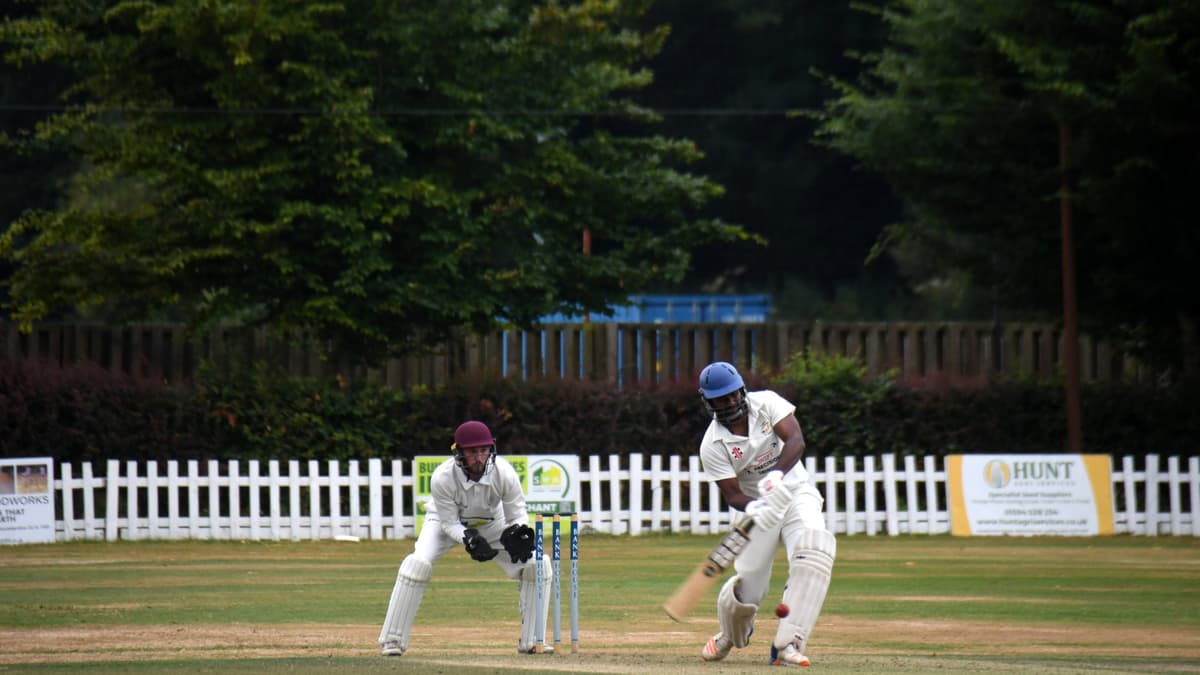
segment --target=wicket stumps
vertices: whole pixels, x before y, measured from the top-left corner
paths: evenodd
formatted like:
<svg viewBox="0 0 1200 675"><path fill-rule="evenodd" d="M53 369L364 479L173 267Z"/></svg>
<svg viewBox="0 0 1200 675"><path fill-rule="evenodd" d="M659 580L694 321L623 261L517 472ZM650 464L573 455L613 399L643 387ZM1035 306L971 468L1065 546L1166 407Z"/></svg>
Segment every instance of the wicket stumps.
<svg viewBox="0 0 1200 675"><path fill-rule="evenodd" d="M573 654L579 652L578 576L579 528L578 514L574 513L555 513L553 514L536 514L535 519L535 559L539 567L544 557L544 548L543 544L544 530L543 523L546 516L551 517L551 572L553 624L553 646L556 652L560 649L562 620L561 611L561 523L564 517L569 519L570 533L569 541L570 553L570 636ZM545 645L545 616L539 610L535 626L535 640L538 645ZM535 587L537 607L541 607L545 597L546 588L539 573Z"/></svg>

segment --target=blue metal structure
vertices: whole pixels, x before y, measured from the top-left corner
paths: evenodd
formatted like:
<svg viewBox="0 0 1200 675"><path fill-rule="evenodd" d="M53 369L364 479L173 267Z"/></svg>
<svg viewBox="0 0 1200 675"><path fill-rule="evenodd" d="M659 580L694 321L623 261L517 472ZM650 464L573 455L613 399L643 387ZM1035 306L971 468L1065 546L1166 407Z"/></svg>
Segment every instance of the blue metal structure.
<svg viewBox="0 0 1200 675"><path fill-rule="evenodd" d="M746 295L631 295L628 304L614 308L613 315L589 315L588 320L595 323L758 323L766 322L770 309L769 296L764 294ZM542 318L542 323L580 323L583 317L554 314Z"/></svg>
<svg viewBox="0 0 1200 675"><path fill-rule="evenodd" d="M662 324L689 323L716 324L765 323L770 311L769 295L763 294L747 295L630 295L629 304L614 308L613 315L588 315L588 322L595 323ZM524 334L521 340L521 378L528 378L529 350L539 350L543 358L547 353L544 334L532 341ZM575 324L583 322L583 317L557 314L543 317L542 324ZM624 363L627 356L624 352L623 341L617 343L618 374L617 385L623 386ZM655 347L656 354L665 349L678 353L679 345L670 343L664 344L660 339ZM503 343L502 374L508 376L508 342ZM637 365L639 380L647 375L641 372L641 361L636 354L630 356ZM736 353L741 348L753 354L752 345L735 345L731 345ZM583 364L579 363L579 376L583 378ZM560 367L564 372L569 365L560 361Z"/></svg>

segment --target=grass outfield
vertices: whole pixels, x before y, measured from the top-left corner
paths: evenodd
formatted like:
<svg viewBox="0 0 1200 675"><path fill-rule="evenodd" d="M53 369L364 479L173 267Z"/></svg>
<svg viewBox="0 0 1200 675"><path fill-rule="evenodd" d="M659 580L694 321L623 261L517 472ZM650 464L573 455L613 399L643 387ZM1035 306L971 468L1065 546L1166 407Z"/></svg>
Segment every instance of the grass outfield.
<svg viewBox="0 0 1200 675"><path fill-rule="evenodd" d="M456 550L438 563L420 609L407 656L380 658L375 641L399 563L413 542L87 542L0 547L0 671L17 672L413 672L430 673L557 672L729 673L762 670L777 622L771 612L785 577L781 555L752 645L713 665L698 661L699 648L715 629L715 589L686 624L673 623L659 607L717 540L716 536L662 535L622 537L583 534L581 545L581 653L531 656L515 655L518 626L515 585L493 564L478 564ZM808 651L815 673L1010 672L1069 673L1200 672L1200 538L953 538L946 536L866 537L840 537L833 584ZM564 579L563 638L569 642L567 587Z"/></svg>

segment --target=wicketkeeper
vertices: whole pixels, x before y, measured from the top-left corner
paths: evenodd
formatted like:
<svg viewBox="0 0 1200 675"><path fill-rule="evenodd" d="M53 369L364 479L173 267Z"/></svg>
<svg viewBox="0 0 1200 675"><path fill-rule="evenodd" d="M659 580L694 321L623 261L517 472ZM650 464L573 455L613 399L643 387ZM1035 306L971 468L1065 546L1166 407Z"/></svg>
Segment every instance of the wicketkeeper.
<svg viewBox="0 0 1200 675"><path fill-rule="evenodd" d="M552 571L548 560L543 559L540 566L532 559L535 546L534 531L529 525L525 499L518 476L512 466L497 454L496 442L487 425L477 421L467 421L455 430L451 457L435 469L431 479L432 502L428 505L424 524L415 543L414 551L404 559L399 569L379 639L382 655L399 657L407 650L411 628L434 564L451 548L462 545L473 559L480 562L495 561L511 579L518 581L521 632L517 648L520 653L552 652L553 647L544 643L535 645L535 625L538 611L544 622L548 613L550 593L544 593L540 606L536 603L537 573L541 572L543 589L549 587Z"/></svg>
<svg viewBox="0 0 1200 675"><path fill-rule="evenodd" d="M773 665L809 666L809 659L803 654L825 599L836 553L836 540L826 527L822 509L824 499L812 484L801 460L806 444L792 404L771 390L747 392L742 377L732 364L714 361L701 372L698 384L704 407L713 417L699 448L705 473L717 484L727 504L754 516L755 526L749 542L734 563L735 574L723 585L716 602L720 629L703 647L701 656L706 662L724 659L733 647L747 647L759 606L769 588L773 562L780 542L785 546L790 567L781 602L790 610L781 620L770 651Z"/></svg>

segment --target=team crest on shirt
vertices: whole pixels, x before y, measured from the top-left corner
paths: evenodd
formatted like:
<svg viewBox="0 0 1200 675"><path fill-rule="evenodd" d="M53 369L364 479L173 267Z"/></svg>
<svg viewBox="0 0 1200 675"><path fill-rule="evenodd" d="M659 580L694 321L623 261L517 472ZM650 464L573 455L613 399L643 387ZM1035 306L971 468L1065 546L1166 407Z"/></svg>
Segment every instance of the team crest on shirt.
<svg viewBox="0 0 1200 675"><path fill-rule="evenodd" d="M765 418L761 420L760 428L760 432L764 435L770 433L771 429L770 421Z"/></svg>
<svg viewBox="0 0 1200 675"><path fill-rule="evenodd" d="M734 446L731 451L731 453L735 459L741 459L743 455L741 448Z"/></svg>

